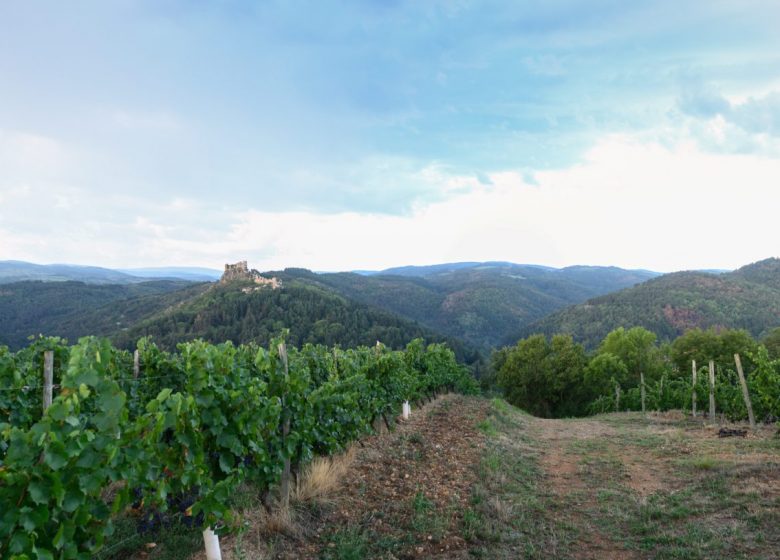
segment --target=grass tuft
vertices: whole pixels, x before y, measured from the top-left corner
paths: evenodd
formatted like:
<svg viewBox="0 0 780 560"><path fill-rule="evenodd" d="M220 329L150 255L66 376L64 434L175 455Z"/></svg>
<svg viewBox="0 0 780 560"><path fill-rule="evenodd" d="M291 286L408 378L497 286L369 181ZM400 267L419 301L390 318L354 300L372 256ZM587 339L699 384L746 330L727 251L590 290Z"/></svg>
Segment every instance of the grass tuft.
<svg viewBox="0 0 780 560"><path fill-rule="evenodd" d="M322 557L329 560L361 560L368 558L369 548L369 541L368 537L364 531L358 528L347 528L333 534L327 547L323 552Z"/></svg>
<svg viewBox="0 0 780 560"><path fill-rule="evenodd" d="M719 461L712 457L706 456L698 457L692 460L691 464L695 469L707 471L715 469L719 465Z"/></svg>
<svg viewBox="0 0 780 560"><path fill-rule="evenodd" d="M477 429L487 436L490 437L495 437L499 434L495 426L490 420L489 418L484 419L476 424Z"/></svg>
<svg viewBox="0 0 780 560"><path fill-rule="evenodd" d="M317 457L308 465L303 470L292 493L291 499L295 503L318 502L327 501L328 497L339 487L355 458L355 451L353 446L343 454L331 457Z"/></svg>

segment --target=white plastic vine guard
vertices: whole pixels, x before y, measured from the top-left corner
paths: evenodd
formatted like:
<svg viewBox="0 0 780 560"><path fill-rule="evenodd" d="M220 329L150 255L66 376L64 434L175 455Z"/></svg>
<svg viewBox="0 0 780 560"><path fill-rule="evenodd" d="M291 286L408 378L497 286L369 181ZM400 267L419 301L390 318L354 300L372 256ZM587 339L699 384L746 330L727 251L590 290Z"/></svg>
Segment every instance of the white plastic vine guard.
<svg viewBox="0 0 780 560"><path fill-rule="evenodd" d="M213 532L211 528L208 528L203 531L203 535L206 552L206 556L207 560L222 560L218 536Z"/></svg>
<svg viewBox="0 0 780 560"><path fill-rule="evenodd" d="M410 405L408 401L404 401L402 408L402 416L404 420L410 419L409 418L411 413L411 409Z"/></svg>

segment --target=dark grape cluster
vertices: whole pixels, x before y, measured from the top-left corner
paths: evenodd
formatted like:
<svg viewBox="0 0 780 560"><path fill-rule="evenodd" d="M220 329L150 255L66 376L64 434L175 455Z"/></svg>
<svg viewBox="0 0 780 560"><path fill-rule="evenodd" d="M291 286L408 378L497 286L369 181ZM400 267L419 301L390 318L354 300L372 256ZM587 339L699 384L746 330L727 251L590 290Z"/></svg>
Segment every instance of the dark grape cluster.
<svg viewBox="0 0 780 560"><path fill-rule="evenodd" d="M163 527L169 525L169 521L159 510L152 510L144 513L139 519L136 526L137 533L141 535L157 531Z"/></svg>
<svg viewBox="0 0 780 560"><path fill-rule="evenodd" d="M166 510L161 510L157 508L147 508L138 519L136 530L140 534L144 534L157 531L163 528L170 527L179 523L189 528L203 526L204 516L202 512L194 516L189 514L189 510L193 506L197 499L199 489L195 487L183 493L168 495L166 499ZM132 494L136 501L132 505L136 510L142 506L143 491L139 488L133 488Z"/></svg>
<svg viewBox="0 0 780 560"><path fill-rule="evenodd" d="M135 487L131 490L131 494L133 499L131 506L132 509L137 510L141 508L143 501L143 490L139 487Z"/></svg>

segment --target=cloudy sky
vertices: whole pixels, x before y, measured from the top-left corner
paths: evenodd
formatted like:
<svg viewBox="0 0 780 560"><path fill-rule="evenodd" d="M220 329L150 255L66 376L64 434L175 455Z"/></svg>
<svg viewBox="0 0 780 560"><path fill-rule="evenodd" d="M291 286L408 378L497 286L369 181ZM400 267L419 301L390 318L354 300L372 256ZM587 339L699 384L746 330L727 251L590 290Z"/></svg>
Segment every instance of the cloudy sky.
<svg viewBox="0 0 780 560"><path fill-rule="evenodd" d="M666 271L693 268L731 268L780 253L780 3L775 0L581 0L505 2L394 0L274 2L184 0L72 1L3 0L0 4L0 258L119 267L181 265L217 267L243 258L261 270L297 265L318 270L368 269L463 260L503 260L550 265L601 264Z"/></svg>

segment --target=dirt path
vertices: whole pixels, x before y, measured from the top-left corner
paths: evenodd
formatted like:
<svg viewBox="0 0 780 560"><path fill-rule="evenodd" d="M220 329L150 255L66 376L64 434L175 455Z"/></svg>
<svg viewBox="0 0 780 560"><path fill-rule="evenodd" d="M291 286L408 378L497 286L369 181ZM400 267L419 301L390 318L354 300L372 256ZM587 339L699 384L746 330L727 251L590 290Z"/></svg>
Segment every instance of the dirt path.
<svg viewBox="0 0 780 560"><path fill-rule="evenodd" d="M540 450L539 464L550 496L551 505L575 530L578 536L572 547L574 557L578 559L597 559L614 560L635 558L631 551L627 550L602 530L594 517L589 514L597 503L598 486L592 484L585 452L579 449L587 450L593 447L591 443L597 446L615 436L614 428L600 422L591 420L577 421L568 421L545 419L533 419L532 429ZM624 474L612 472L612 476Z"/></svg>
<svg viewBox="0 0 780 560"><path fill-rule="evenodd" d="M339 487L322 501L294 505L295 519L289 528L249 530L240 536L227 537L224 559L404 559L421 558L558 559L743 558L778 559L780 547L780 441L771 427L745 438L718 439L717 428L675 413L661 415L628 413L580 419L552 420L531 417L500 400L448 395L413 411L411 420L398 423L394 430L366 438L355 449L353 462L341 473Z"/></svg>
<svg viewBox="0 0 780 560"><path fill-rule="evenodd" d="M622 559L668 557L779 558L780 553L765 541L780 539L776 526L780 511L780 448L771 428L762 429L746 438L726 440L717 437L718 426L705 424L703 420L692 420L680 413L642 415L633 413L571 420L548 420L528 417L525 422L537 452L537 463L543 484L540 489L546 496L546 510L569 539L563 556L578 559Z"/></svg>

